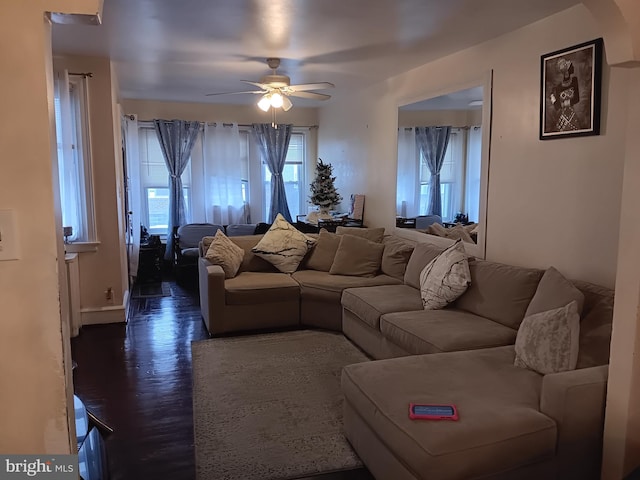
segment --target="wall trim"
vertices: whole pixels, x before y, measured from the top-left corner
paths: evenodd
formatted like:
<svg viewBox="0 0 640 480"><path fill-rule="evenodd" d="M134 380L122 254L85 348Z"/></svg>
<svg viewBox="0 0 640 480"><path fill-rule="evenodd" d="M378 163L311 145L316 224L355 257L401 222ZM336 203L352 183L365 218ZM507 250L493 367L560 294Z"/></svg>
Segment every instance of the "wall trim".
<svg viewBox="0 0 640 480"><path fill-rule="evenodd" d="M126 323L127 319L128 293L128 289L125 293L125 297L122 305L93 308L85 308L81 309L81 322L83 326L88 325L118 323Z"/></svg>

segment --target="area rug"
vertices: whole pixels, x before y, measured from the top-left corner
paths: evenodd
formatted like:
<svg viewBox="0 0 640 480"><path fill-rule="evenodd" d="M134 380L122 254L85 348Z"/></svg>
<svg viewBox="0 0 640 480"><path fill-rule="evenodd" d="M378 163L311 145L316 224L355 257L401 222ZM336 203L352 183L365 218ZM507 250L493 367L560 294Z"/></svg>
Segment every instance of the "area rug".
<svg viewBox="0 0 640 480"><path fill-rule="evenodd" d="M171 291L169 282L162 282L160 283L138 284L134 286L132 298L146 298L167 297L171 296Z"/></svg>
<svg viewBox="0 0 640 480"><path fill-rule="evenodd" d="M343 398L340 387L341 370L345 365L367 361L367 357L341 334L316 331L289 332L207 340L192 343L195 453L196 459L196 479L201 480L275 480L290 479L322 473L359 468L362 464L343 435L342 426Z"/></svg>

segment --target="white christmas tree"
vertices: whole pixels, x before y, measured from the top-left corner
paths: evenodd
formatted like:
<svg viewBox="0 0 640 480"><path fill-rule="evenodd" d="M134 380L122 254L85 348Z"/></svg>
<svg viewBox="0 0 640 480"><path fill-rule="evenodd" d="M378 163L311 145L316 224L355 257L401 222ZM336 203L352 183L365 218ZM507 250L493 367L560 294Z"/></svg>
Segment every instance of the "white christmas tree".
<svg viewBox="0 0 640 480"><path fill-rule="evenodd" d="M338 193L334 184L336 178L332 176L332 164L323 162L320 158L316 168L316 177L310 186L312 194L310 197L310 202L319 207L320 211L327 212L332 208L338 205L342 201L342 196Z"/></svg>

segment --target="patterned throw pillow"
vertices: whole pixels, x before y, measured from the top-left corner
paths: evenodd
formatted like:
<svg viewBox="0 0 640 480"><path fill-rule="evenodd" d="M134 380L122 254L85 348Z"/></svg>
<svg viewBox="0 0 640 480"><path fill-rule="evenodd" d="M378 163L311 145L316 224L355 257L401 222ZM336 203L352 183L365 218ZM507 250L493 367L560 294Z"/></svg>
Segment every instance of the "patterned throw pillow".
<svg viewBox="0 0 640 480"><path fill-rule="evenodd" d="M315 244L316 240L302 233L293 226L279 213L272 225L257 245L250 250L257 256L260 257L274 265L280 272L287 273L291 273L295 272L303 258L311 247Z"/></svg>
<svg viewBox="0 0 640 480"><path fill-rule="evenodd" d="M471 277L467 257L462 242L459 240L445 250L424 267L420 275L420 289L423 306L425 310L433 310L442 308L455 300L465 292L471 281Z"/></svg>
<svg viewBox="0 0 640 480"><path fill-rule="evenodd" d="M244 250L232 241L220 230L218 230L212 240L204 257L213 264L221 266L225 274L225 278L231 278L235 277L242 263L244 255Z"/></svg>
<svg viewBox="0 0 640 480"><path fill-rule="evenodd" d="M555 373L575 369L577 363L579 348L580 317L578 313L578 303L574 300L566 306L552 310L538 313L525 317L520 325L515 342L515 351L516 355L514 365L523 368L527 368L543 374Z"/></svg>

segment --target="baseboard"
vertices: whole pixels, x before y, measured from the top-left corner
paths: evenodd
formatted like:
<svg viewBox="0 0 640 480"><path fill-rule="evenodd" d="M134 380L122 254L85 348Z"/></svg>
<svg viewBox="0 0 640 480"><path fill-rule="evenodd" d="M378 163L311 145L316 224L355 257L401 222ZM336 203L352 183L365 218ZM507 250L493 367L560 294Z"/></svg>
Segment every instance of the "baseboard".
<svg viewBox="0 0 640 480"><path fill-rule="evenodd" d="M129 290L126 290L124 295L123 304L111 306L95 308L87 308L81 309L81 325L90 325L116 323L126 323L128 320Z"/></svg>

